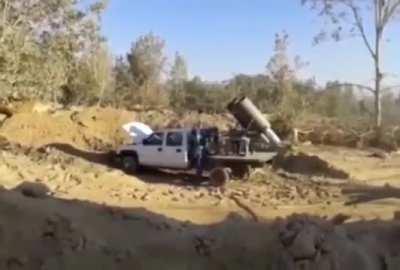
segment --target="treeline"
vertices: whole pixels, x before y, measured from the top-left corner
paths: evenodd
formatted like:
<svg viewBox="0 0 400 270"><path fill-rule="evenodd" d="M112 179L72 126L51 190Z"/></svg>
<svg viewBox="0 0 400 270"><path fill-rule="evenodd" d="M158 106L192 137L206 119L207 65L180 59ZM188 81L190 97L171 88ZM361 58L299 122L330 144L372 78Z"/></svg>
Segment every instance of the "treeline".
<svg viewBox="0 0 400 270"><path fill-rule="evenodd" d="M266 62L266 71L258 75L238 75L227 81L211 83L189 75L188 64L183 56L177 52L174 59L166 59L166 41L151 32L133 42L129 52L122 56L113 56L101 34L101 16L107 2L101 1L85 6L81 2L78 6L75 0L0 0L0 95L3 100L16 99L35 99L60 103L66 106L73 105L86 105L111 106L130 109L139 105L143 106L171 108L177 111L198 110L213 113L225 112L226 102L239 95L249 96L265 113L271 113L292 121L306 113L316 114L326 117L335 117L344 121L364 119L369 119L373 113L373 99L361 91L355 86L338 82L330 82L325 87L318 86L314 79L304 80L297 75L307 64L298 57L290 57L289 52L289 35L283 32L276 35L273 55ZM397 122L400 98L387 91L383 98L384 118L388 123Z"/></svg>

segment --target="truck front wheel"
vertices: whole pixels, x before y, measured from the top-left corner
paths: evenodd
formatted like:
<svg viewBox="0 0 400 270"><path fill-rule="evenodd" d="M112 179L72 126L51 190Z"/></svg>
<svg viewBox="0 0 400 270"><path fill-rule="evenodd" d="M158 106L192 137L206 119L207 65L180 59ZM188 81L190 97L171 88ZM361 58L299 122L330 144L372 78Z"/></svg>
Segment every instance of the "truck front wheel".
<svg viewBox="0 0 400 270"><path fill-rule="evenodd" d="M126 155L122 157L122 166L123 168L126 173L137 173L140 169L140 165L136 156L130 155Z"/></svg>

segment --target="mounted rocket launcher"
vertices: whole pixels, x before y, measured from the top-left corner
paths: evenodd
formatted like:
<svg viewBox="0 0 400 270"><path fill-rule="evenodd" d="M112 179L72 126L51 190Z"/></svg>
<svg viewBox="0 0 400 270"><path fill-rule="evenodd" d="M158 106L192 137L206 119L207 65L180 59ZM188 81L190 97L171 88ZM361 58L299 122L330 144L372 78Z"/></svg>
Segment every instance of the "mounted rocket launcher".
<svg viewBox="0 0 400 270"><path fill-rule="evenodd" d="M249 98L245 97L241 97L239 98L235 98L227 107L228 110L234 117L238 122L242 128L248 132L256 132L267 144L271 144L275 147L279 147L283 144L281 140L271 127L271 124Z"/></svg>

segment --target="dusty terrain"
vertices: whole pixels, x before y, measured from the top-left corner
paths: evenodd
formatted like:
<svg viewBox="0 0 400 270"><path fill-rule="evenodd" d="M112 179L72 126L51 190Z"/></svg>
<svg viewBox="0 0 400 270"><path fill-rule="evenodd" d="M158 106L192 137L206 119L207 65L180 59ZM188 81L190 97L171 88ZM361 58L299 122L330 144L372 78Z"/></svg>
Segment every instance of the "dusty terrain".
<svg viewBox="0 0 400 270"><path fill-rule="evenodd" d="M107 152L102 152L124 140L120 125L129 121L152 119L159 125L168 124L157 112L128 112L98 108L51 112L47 108L40 110L26 107L4 122L0 130L2 136L0 158L0 213L0 269L282 269L399 269L396 241L400 241L400 226L397 222L399 201L400 154L394 153L386 157L377 156L374 151L322 146L298 146L295 153L285 160L284 166L257 170L248 182L233 182L221 189L209 187L206 182L196 183L189 174L160 171L147 171L135 176L125 174L110 163ZM216 122L227 126L229 122L224 116ZM291 216L297 212L320 217ZM204 122L210 121L210 116L204 116Z"/></svg>

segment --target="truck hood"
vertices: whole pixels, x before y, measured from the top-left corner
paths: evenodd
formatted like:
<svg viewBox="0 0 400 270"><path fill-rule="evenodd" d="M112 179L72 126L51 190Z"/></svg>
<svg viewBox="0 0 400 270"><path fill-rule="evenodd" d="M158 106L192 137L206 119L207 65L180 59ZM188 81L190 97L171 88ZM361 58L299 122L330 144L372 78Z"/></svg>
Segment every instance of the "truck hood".
<svg viewBox="0 0 400 270"><path fill-rule="evenodd" d="M150 127L143 123L137 122L130 122L132 123L128 123L122 126L123 129L135 142L139 142L144 139L151 135L153 132L153 131Z"/></svg>

